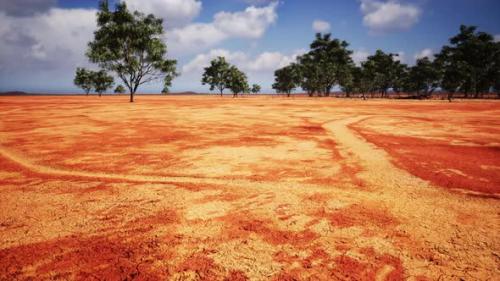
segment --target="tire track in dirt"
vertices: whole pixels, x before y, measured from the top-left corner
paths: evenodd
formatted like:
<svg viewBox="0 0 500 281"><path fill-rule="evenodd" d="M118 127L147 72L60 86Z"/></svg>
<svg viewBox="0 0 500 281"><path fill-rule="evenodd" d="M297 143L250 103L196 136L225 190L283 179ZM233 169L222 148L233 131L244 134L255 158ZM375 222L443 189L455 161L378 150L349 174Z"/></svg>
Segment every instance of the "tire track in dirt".
<svg viewBox="0 0 500 281"><path fill-rule="evenodd" d="M453 192L432 186L429 182L414 176L392 164L389 155L382 149L370 143L349 129L349 125L371 117L372 116L357 116L329 122L323 124L338 145L341 154L351 156L364 170L357 175L369 186L374 188L372 199L388 209L392 214L400 219L403 223L399 226L399 230L410 235L411 241L401 246L401 258L407 271L408 276L416 276L420 274L433 278L486 280L494 272L500 274L497 258L500 254L500 245L496 242L500 238L495 223L498 219L498 207L495 200L481 198ZM476 219L482 223L481 227L459 223L457 219L457 210L463 210L466 205L468 212L476 213L482 215Z"/></svg>
<svg viewBox="0 0 500 281"><path fill-rule="evenodd" d="M15 163L23 168L35 173L51 176L76 177L81 178L89 178L95 180L119 180L140 183L196 183L219 184L227 184L228 180L224 180L213 178L189 177L176 177L160 176L138 175L115 174L84 171L68 170L59 168L55 168L34 163L27 158L19 155L1 146L0 147L0 155L6 159Z"/></svg>
<svg viewBox="0 0 500 281"><path fill-rule="evenodd" d="M370 118L370 116L357 116L325 123L323 126L333 137L340 146L341 150L347 151L356 157L364 169L360 174L361 177L369 183L367 184L377 187L381 186L386 187L389 185L399 187L409 186L418 187L429 187L428 182L414 176L405 171L398 168L391 163L389 156L386 152L363 139L352 132L348 127L348 125Z"/></svg>

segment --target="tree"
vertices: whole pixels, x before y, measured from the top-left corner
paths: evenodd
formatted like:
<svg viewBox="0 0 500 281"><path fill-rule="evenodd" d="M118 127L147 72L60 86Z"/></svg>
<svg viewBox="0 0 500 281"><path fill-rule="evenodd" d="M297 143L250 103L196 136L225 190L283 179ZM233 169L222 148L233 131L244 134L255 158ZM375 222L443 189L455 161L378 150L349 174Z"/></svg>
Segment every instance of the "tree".
<svg viewBox="0 0 500 281"><path fill-rule="evenodd" d="M299 86L301 79L299 67L295 63L290 65L282 68L275 71L275 82L271 87L278 92L286 93L289 98L291 93L296 87Z"/></svg>
<svg viewBox="0 0 500 281"><path fill-rule="evenodd" d="M338 39L332 39L330 34L325 34L317 33L315 40L311 43L309 52L307 56L303 56L302 62L314 64L314 83L317 84L313 87L322 92L327 96L329 96L331 91L335 85L349 83L350 76L349 72L353 63L351 57L352 51L348 50L347 48L349 44L345 41L341 41Z"/></svg>
<svg viewBox="0 0 500 281"><path fill-rule="evenodd" d="M253 94L257 94L260 93L261 89L261 86L257 84L253 84L251 90L251 91Z"/></svg>
<svg viewBox="0 0 500 281"><path fill-rule="evenodd" d="M218 57L211 61L209 67L204 68L204 73L202 79L202 83L203 85L207 84L210 85L210 89L212 92L215 88L220 92L221 98L223 95L223 91L229 87L230 78L231 72L231 65L226 61L224 57Z"/></svg>
<svg viewBox="0 0 500 281"><path fill-rule="evenodd" d="M462 91L467 99L469 93L473 93L474 98L479 98L481 93L489 91L500 78L500 44L494 41L493 35L483 32L478 32L476 26L468 26L462 25L458 34L449 39L450 46L444 46L441 51L437 56L437 62L441 68L441 72L443 76L442 83L443 88L451 92L451 96L456 91Z"/></svg>
<svg viewBox="0 0 500 281"><path fill-rule="evenodd" d="M243 93L245 90L249 89L249 86L247 80L247 76L235 66L231 66L229 69L229 74L227 87L231 90L233 94L233 99L235 96L236 98L239 93Z"/></svg>
<svg viewBox="0 0 500 281"><path fill-rule="evenodd" d="M162 94L166 94L170 92L170 88L172 85L172 80L179 76L179 73L176 72L176 68L174 64L173 64L169 66L171 68L167 70L165 76L163 80L163 85Z"/></svg>
<svg viewBox="0 0 500 281"><path fill-rule="evenodd" d="M139 12L130 12L123 1L118 2L115 11L111 11L107 0L100 0L99 9L97 16L97 24L98 28L94 33L94 40L90 42L87 54L91 62L96 63L102 68L115 73L123 82L130 92L130 102L134 102L134 95L140 85L161 79L175 72L176 61L166 59L167 48L161 38L164 32L161 20L152 15L145 15Z"/></svg>
<svg viewBox="0 0 500 281"><path fill-rule="evenodd" d="M381 50L377 50L375 54L367 58L366 62L363 63L363 67L366 69L367 74L373 75L374 88L381 94L381 97L386 97L389 89L395 87L399 86L402 79L403 70L406 66L402 64L397 60L393 58L399 55L396 54L386 53Z"/></svg>
<svg viewBox="0 0 500 281"><path fill-rule="evenodd" d="M113 87L114 82L114 78L111 76L107 74L105 70L101 70L93 73L92 77L92 81L93 87L100 97L101 97L102 93Z"/></svg>
<svg viewBox="0 0 500 281"><path fill-rule="evenodd" d="M297 86L300 86L303 90L307 91L308 95L311 97L316 93L320 93L322 88L320 76L323 71L317 63L315 63L313 56L309 53L308 53L298 57L298 72L300 80Z"/></svg>
<svg viewBox="0 0 500 281"><path fill-rule="evenodd" d="M118 94L125 93L126 90L125 89L122 85L119 85L115 88L114 93Z"/></svg>
<svg viewBox="0 0 500 281"><path fill-rule="evenodd" d="M444 46L440 53L436 55L435 61L437 68L440 72L441 79L440 83L440 87L448 93L447 96L449 102L451 102L453 98L455 93L463 89L462 85L466 79L465 67L462 66L463 62L455 61L453 57L453 51L450 47Z"/></svg>
<svg viewBox="0 0 500 281"><path fill-rule="evenodd" d="M92 80L93 72L84 68L77 68L76 73L74 80L74 84L78 87L84 90L87 96L88 96L93 87L93 82Z"/></svg>
<svg viewBox="0 0 500 281"><path fill-rule="evenodd" d="M414 66L409 69L407 78L405 82L405 90L412 92L416 92L419 98L429 98L435 90L439 87L440 83L440 72L437 66L438 64L431 62L429 58L425 57L424 58L418 59L415 66Z"/></svg>

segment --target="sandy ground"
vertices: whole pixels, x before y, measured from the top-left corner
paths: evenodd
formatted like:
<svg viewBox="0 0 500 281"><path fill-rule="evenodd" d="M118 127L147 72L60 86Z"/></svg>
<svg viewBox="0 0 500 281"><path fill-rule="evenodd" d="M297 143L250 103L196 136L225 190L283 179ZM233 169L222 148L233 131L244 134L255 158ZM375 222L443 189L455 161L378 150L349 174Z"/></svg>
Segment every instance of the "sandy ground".
<svg viewBox="0 0 500 281"><path fill-rule="evenodd" d="M381 101L294 98L140 97L132 105L123 97L0 97L0 280L500 280L500 102Z"/></svg>

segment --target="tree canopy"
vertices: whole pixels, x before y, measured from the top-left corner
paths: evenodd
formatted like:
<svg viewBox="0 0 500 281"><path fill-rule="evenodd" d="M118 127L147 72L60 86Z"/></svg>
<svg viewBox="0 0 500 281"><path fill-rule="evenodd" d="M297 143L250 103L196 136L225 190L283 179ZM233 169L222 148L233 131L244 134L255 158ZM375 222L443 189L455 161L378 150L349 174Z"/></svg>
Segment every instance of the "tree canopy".
<svg viewBox="0 0 500 281"><path fill-rule="evenodd" d="M299 66L296 64L292 64L282 68L275 71L275 82L272 86L277 92L286 93L288 97L294 89L300 85L301 80L301 76Z"/></svg>
<svg viewBox="0 0 500 281"><path fill-rule="evenodd" d="M497 84L500 79L500 43L494 41L493 35L483 32L478 32L476 26L468 26L462 25L458 34L449 39L450 45L443 47L440 53L436 55L436 61L442 75L441 86L452 93L459 91L465 93L466 98L470 92L477 98L484 92L487 92Z"/></svg>
<svg viewBox="0 0 500 281"><path fill-rule="evenodd" d="M210 89L212 92L215 88L219 91L221 96L223 95L223 91L229 87L231 71L231 66L224 57L218 57L211 61L209 66L204 69L204 73L202 79L202 83L203 85L207 84L210 85Z"/></svg>
<svg viewBox="0 0 500 281"><path fill-rule="evenodd" d="M253 94L256 94L260 93L261 90L261 86L257 84L253 84L250 90Z"/></svg>
<svg viewBox="0 0 500 281"><path fill-rule="evenodd" d="M130 92L130 102L134 102L134 95L140 85L158 80L175 77L175 60L166 59L167 48L162 38L164 34L162 20L152 15L145 15L137 11L133 12L129 11L125 2L119 1L114 11L111 11L107 0L100 0L99 9L97 16L97 29L94 33L94 40L89 43L87 54L91 62L98 64L102 69L113 72L121 79Z"/></svg>
<svg viewBox="0 0 500 281"><path fill-rule="evenodd" d="M118 94L125 93L126 90L125 89L122 85L119 85L115 88L114 93L116 93Z"/></svg>
<svg viewBox="0 0 500 281"><path fill-rule="evenodd" d="M102 94L103 93L112 87L114 83L114 78L111 76L107 74L105 70L101 70L97 72L94 72L92 82L94 89L98 94L100 98Z"/></svg>
<svg viewBox="0 0 500 281"><path fill-rule="evenodd" d="M88 70L84 68L77 68L75 77L73 83L78 87L84 90L87 96L89 93L93 88L93 72Z"/></svg>
<svg viewBox="0 0 500 281"><path fill-rule="evenodd" d="M229 70L229 74L227 87L232 91L233 95L233 97L235 97L240 93L242 93L249 89L249 87L246 74L240 70L235 66L231 66Z"/></svg>

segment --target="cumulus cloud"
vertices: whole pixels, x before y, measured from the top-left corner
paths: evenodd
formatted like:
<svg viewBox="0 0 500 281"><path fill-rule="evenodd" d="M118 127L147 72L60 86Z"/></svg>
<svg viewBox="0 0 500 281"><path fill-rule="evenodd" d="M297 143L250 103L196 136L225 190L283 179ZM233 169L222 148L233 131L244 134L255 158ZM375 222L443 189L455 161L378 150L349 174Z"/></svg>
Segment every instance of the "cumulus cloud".
<svg viewBox="0 0 500 281"><path fill-rule="evenodd" d="M31 16L38 13L42 13L48 11L52 7L56 5L57 1L55 0L0 0L0 11L1 11L10 16L23 17L27 16Z"/></svg>
<svg viewBox="0 0 500 281"><path fill-rule="evenodd" d="M264 7L260 7L251 6L240 12L231 13L227 12L219 12L214 17L214 25L229 36L248 38L255 39L260 38L271 24L275 23L277 16L276 12L277 2L274 2L269 5Z"/></svg>
<svg viewBox="0 0 500 281"><path fill-rule="evenodd" d="M330 23L322 20L315 20L312 25L312 27L313 31L323 33L330 31L331 27Z"/></svg>
<svg viewBox="0 0 500 281"><path fill-rule="evenodd" d="M240 51L232 52L225 49L213 49L206 53L200 54L196 56L182 67L182 74L201 73L205 67L210 66L210 61L219 56L225 57L227 61L235 65L244 71L255 72L269 72L285 66L295 61L297 57L305 52L305 50L297 50L290 55L286 55L279 52L264 52L252 57Z"/></svg>
<svg viewBox="0 0 500 281"><path fill-rule="evenodd" d="M27 67L47 68L52 67L60 67L77 63L84 61L84 53L86 48L86 44L91 38L96 27L95 10L83 9L68 9L52 8L48 12L30 17L14 17L3 14L0 14L0 33L0 37L4 43L0 45L0 62L12 69Z"/></svg>
<svg viewBox="0 0 500 281"><path fill-rule="evenodd" d="M372 0L361 0L361 4L360 8L363 14L363 24L369 28L372 33L378 33L376 34L398 31L407 30L413 26L419 21L422 11L418 6L411 4L404 4L397 0L382 1Z"/></svg>
<svg viewBox="0 0 500 281"><path fill-rule="evenodd" d="M227 12L220 12L215 15L211 23L192 23L183 27L175 28L167 31L167 37L170 49L175 54L179 55L196 52L208 49L217 45L223 41L230 38L258 39L263 36L266 31L277 19L277 2L274 2L264 7L256 7L252 6L245 9L246 10L231 13Z"/></svg>
<svg viewBox="0 0 500 281"><path fill-rule="evenodd" d="M406 57L406 53L404 51L400 51L396 53L394 59L396 61L398 61L402 63L407 63Z"/></svg>
<svg viewBox="0 0 500 281"><path fill-rule="evenodd" d="M201 1L195 0L123 0L131 10L137 10L147 14L153 14L164 19L164 23L166 27L178 27L190 23L194 18L198 16L202 8L202 4Z"/></svg>
<svg viewBox="0 0 500 281"><path fill-rule="evenodd" d="M364 50L355 50L351 55L351 57L354 63L358 66L360 66L362 62L366 61L366 60L370 54L370 53Z"/></svg>
<svg viewBox="0 0 500 281"><path fill-rule="evenodd" d="M426 57L432 60L434 58L434 54L433 50L429 48L426 48L418 52L414 55L414 59L417 60Z"/></svg>

